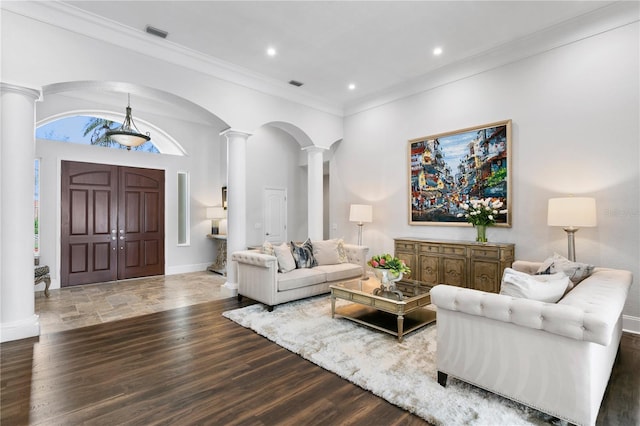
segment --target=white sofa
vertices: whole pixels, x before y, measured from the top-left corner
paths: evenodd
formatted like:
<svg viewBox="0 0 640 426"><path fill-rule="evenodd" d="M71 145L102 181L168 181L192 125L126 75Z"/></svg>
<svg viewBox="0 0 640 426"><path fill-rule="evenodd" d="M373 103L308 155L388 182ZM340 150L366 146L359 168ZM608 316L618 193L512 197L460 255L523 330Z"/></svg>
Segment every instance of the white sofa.
<svg viewBox="0 0 640 426"><path fill-rule="evenodd" d="M297 269L286 273L278 273L278 262L275 256L264 254L257 250L238 251L232 254L232 260L237 262L238 298L239 300L244 296L262 303L268 306L269 312L276 305L290 301L330 292L329 285L342 281L357 278L365 275L368 247L348 244L343 244L348 263L341 263Z"/></svg>
<svg viewBox="0 0 640 426"><path fill-rule="evenodd" d="M435 286L431 291L432 302L437 306L438 339L437 344L438 382L445 387L448 375L511 399L568 422L580 425L594 425L618 350L622 331L622 312L632 279L630 271L596 268L593 273L556 303L552 304L445 285ZM540 263L515 261L512 268L523 272L536 273Z"/></svg>

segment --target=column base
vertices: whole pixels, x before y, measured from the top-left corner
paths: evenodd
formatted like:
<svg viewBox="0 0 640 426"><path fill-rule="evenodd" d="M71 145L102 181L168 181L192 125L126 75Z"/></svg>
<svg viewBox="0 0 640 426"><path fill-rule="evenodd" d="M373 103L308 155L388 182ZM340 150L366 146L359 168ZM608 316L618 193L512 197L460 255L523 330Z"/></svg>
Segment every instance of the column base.
<svg viewBox="0 0 640 426"><path fill-rule="evenodd" d="M40 331L39 316L35 314L32 316L22 320L5 323L0 324L0 342L5 342L40 336Z"/></svg>
<svg viewBox="0 0 640 426"><path fill-rule="evenodd" d="M237 283L234 283L227 281L221 287L222 294L229 295L229 297L233 297L237 296L238 292L238 287Z"/></svg>

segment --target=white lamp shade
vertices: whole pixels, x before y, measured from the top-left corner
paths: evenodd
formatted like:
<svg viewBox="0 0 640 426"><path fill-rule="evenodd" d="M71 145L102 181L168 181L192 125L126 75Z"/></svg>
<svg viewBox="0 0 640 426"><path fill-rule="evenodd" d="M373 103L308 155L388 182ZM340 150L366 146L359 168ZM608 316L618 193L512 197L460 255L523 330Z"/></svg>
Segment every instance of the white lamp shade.
<svg viewBox="0 0 640 426"><path fill-rule="evenodd" d="M216 206L212 207L207 207L206 210L206 218L209 219L221 219L225 217L225 215L223 207L219 206Z"/></svg>
<svg viewBox="0 0 640 426"><path fill-rule="evenodd" d="M353 222L364 223L368 223L372 222L372 206L370 205L352 204L350 207L350 213L349 220Z"/></svg>
<svg viewBox="0 0 640 426"><path fill-rule="evenodd" d="M576 227L595 227L597 223L596 216L596 202L594 198L582 197L568 197L566 198L553 198L548 200L548 219L547 221L549 226Z"/></svg>
<svg viewBox="0 0 640 426"><path fill-rule="evenodd" d="M227 219L223 219L219 221L219 234L222 235L227 235Z"/></svg>

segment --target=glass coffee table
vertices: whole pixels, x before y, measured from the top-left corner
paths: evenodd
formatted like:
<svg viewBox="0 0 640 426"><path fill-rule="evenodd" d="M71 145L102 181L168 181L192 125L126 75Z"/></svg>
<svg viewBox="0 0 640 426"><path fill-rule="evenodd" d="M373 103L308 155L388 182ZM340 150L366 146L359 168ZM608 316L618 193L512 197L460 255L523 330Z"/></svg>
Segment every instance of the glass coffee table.
<svg viewBox="0 0 640 426"><path fill-rule="evenodd" d="M429 291L432 287L417 286L413 296L396 297L392 294L375 295L374 291L380 288L380 282L372 277L366 280L357 279L330 285L332 318L341 317L396 336L401 343L404 335L436 321L436 311L426 308L431 302ZM336 308L336 299L346 300L353 303Z"/></svg>

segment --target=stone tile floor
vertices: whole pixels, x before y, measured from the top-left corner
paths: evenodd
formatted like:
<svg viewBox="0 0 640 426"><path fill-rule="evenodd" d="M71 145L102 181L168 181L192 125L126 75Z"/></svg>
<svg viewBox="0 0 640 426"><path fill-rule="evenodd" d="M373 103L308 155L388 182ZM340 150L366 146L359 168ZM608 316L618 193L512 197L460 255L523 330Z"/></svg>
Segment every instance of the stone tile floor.
<svg viewBox="0 0 640 426"><path fill-rule="evenodd" d="M207 271L191 273L135 279L103 283L83 285L50 290L50 297L46 298L43 291L35 292L35 313L39 315L42 334L66 330L182 307L230 297L231 293L220 287L226 281L225 277Z"/></svg>

